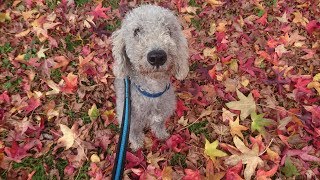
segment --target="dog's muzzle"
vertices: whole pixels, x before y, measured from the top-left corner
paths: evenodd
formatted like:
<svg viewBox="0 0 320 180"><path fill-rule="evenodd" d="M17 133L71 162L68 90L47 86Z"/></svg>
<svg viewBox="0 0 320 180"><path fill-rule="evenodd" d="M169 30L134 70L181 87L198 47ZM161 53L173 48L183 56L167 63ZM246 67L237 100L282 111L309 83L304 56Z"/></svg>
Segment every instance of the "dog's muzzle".
<svg viewBox="0 0 320 180"><path fill-rule="evenodd" d="M165 51L163 50L154 50L150 51L147 55L147 59L149 63L153 66L156 66L158 68L164 64L167 60L167 55Z"/></svg>

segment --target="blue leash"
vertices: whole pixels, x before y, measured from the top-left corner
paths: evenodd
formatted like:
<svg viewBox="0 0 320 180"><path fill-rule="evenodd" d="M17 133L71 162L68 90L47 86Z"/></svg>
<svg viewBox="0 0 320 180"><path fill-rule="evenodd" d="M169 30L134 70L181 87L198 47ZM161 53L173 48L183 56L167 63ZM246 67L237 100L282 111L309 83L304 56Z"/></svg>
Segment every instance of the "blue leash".
<svg viewBox="0 0 320 180"><path fill-rule="evenodd" d="M130 80L127 76L124 80L125 88L125 99L123 113L120 134L119 140L117 148L117 153L114 166L113 169L112 176L112 180L121 180L123 175L125 161L126 157L126 153L128 142L129 133L130 127L131 103L130 94L131 96L130 89L130 84L131 84Z"/></svg>

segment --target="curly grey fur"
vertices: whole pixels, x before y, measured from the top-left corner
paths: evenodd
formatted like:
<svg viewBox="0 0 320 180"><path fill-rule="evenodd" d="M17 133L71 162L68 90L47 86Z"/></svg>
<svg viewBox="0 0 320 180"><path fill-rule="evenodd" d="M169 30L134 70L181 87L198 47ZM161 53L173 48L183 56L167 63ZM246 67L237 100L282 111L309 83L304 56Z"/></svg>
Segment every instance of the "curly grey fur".
<svg viewBox="0 0 320 180"><path fill-rule="evenodd" d="M182 32L180 23L177 18L171 11L161 7L152 5L142 5L128 13L124 19L121 28L112 34L113 48L113 56L115 60L113 67L113 71L115 76L116 103L117 119L121 123L124 99L124 89L123 78L130 76L132 83L139 85L145 90L149 92L159 92L163 91L168 83L170 83L170 78L173 74L178 80L184 79L187 75L189 70L188 61L188 52L187 41ZM155 136L160 139L166 139L169 135L165 128L165 121L173 114L176 107L176 98L172 87L161 96L157 98L149 98L139 93L135 87L131 84L131 97L132 101L131 118L131 124L129 138L132 150L137 150L143 146L144 136L143 131L145 127L150 127ZM158 68L154 67L147 62L147 53L156 49L161 49L165 51L167 55L167 59L166 63Z"/></svg>

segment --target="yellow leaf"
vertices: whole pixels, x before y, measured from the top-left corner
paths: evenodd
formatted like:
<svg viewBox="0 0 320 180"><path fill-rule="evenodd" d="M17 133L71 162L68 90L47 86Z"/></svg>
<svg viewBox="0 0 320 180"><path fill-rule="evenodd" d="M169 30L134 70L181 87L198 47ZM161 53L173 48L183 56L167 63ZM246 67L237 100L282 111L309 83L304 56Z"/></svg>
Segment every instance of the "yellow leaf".
<svg viewBox="0 0 320 180"><path fill-rule="evenodd" d="M162 180L172 180L172 176L173 170L171 166L168 166L164 168L162 172Z"/></svg>
<svg viewBox="0 0 320 180"><path fill-rule="evenodd" d="M11 20L10 15L8 12L6 13L0 13L0 22L5 22L5 20L11 21L9 20Z"/></svg>
<svg viewBox="0 0 320 180"><path fill-rule="evenodd" d="M188 119L184 119L184 116L181 116L181 117L178 121L179 124L185 126L189 125L188 124Z"/></svg>
<svg viewBox="0 0 320 180"><path fill-rule="evenodd" d="M217 56L215 52L216 52L216 48L208 48L208 47L204 49L203 52L204 57L211 57L214 61L217 57Z"/></svg>
<svg viewBox="0 0 320 180"><path fill-rule="evenodd" d="M91 120L92 121L97 119L100 115L99 110L97 108L96 104L93 104L91 108L88 110L88 114Z"/></svg>
<svg viewBox="0 0 320 180"><path fill-rule="evenodd" d="M250 81L244 77L245 79L242 80L241 83L244 87L248 86L248 85Z"/></svg>
<svg viewBox="0 0 320 180"><path fill-rule="evenodd" d="M62 124L58 124L60 125L60 130L62 131L63 135L63 136L58 139L58 143L63 143L61 144L67 148L65 149L69 149L74 143L76 135L75 134L68 126Z"/></svg>
<svg viewBox="0 0 320 180"><path fill-rule="evenodd" d="M50 80L49 80L46 82L47 84L52 90L47 92L46 95L50 95L57 94L60 92L60 88L59 87L54 81Z"/></svg>
<svg viewBox="0 0 320 180"><path fill-rule="evenodd" d="M219 23L217 28L215 29L219 32L226 32L226 25L229 23L227 21L223 20L223 21Z"/></svg>
<svg viewBox="0 0 320 180"><path fill-rule="evenodd" d="M207 0L207 4L208 2L214 10L215 8L220 6L224 4L225 3L217 0Z"/></svg>
<svg viewBox="0 0 320 180"><path fill-rule="evenodd" d="M311 89L314 88L316 89L319 95L320 95L320 82L318 82L312 81L314 82L310 82L307 86L307 88Z"/></svg>
<svg viewBox="0 0 320 180"><path fill-rule="evenodd" d="M31 29L27 29L27 30L21 32L15 35L15 37L20 38L18 37L23 37L29 34L30 30Z"/></svg>
<svg viewBox="0 0 320 180"><path fill-rule="evenodd" d="M96 154L92 154L90 158L91 162L95 162L94 163L100 162L100 159L98 155Z"/></svg>
<svg viewBox="0 0 320 180"><path fill-rule="evenodd" d="M308 19L304 17L303 16L301 13L302 12L297 11L292 13L295 17L294 16L293 22L297 24L300 23L301 23L302 26L306 26L307 23L309 23Z"/></svg>
<svg viewBox="0 0 320 180"><path fill-rule="evenodd" d="M151 151L147 156L147 162L151 164L153 166L157 168L160 168L158 164L159 161L162 161L166 159L162 157L159 157L160 153L158 152L154 154L153 155Z"/></svg>
<svg viewBox="0 0 320 180"><path fill-rule="evenodd" d="M320 73L318 73L313 77L313 81L319 81L320 83Z"/></svg>
<svg viewBox="0 0 320 180"><path fill-rule="evenodd" d="M238 118L234 121L231 120L230 122L229 120L230 132L233 137L236 135L243 139L244 138L242 132L240 131L244 131L248 129L248 128L244 126L239 124L239 117L236 117Z"/></svg>
<svg viewBox="0 0 320 180"><path fill-rule="evenodd" d="M240 119L242 120L249 116L251 113L256 111L256 105L254 99L251 92L248 96L249 97L247 97L238 90L237 91L237 95L239 99L239 101L234 101L227 103L226 104L227 107L231 109L239 110L241 111L240 115Z"/></svg>
<svg viewBox="0 0 320 180"><path fill-rule="evenodd" d="M22 15L25 21L26 21L34 15L32 14L39 12L36 10L29 10L31 11L22 12Z"/></svg>
<svg viewBox="0 0 320 180"><path fill-rule="evenodd" d="M210 25L210 29L208 33L210 35L211 35L215 34L216 30L217 27L215 22L212 22Z"/></svg>
<svg viewBox="0 0 320 180"><path fill-rule="evenodd" d="M220 150L216 149L218 145L218 140L217 140L212 143L210 143L206 138L205 149L204 153L208 156L214 161L215 159L215 157L223 157L228 155L224 152Z"/></svg>
<svg viewBox="0 0 320 180"><path fill-rule="evenodd" d="M230 62L229 66L231 70L235 71L233 72L238 72L238 64L236 59L232 59Z"/></svg>
<svg viewBox="0 0 320 180"><path fill-rule="evenodd" d="M47 56L43 53L49 49L50 48L43 48L43 45L37 53L37 56L39 59L43 57L44 58Z"/></svg>

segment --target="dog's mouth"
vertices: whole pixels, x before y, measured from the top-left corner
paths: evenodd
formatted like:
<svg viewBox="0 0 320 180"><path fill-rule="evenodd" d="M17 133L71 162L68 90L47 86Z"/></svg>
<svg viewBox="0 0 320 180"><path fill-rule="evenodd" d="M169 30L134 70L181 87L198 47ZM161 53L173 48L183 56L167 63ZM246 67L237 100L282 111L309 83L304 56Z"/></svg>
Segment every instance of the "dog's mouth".
<svg viewBox="0 0 320 180"><path fill-rule="evenodd" d="M166 72L168 75L171 71L173 67L173 65L161 66L154 66L147 68L146 68L141 65L140 64L139 69L140 74L146 75L155 74L165 74Z"/></svg>

